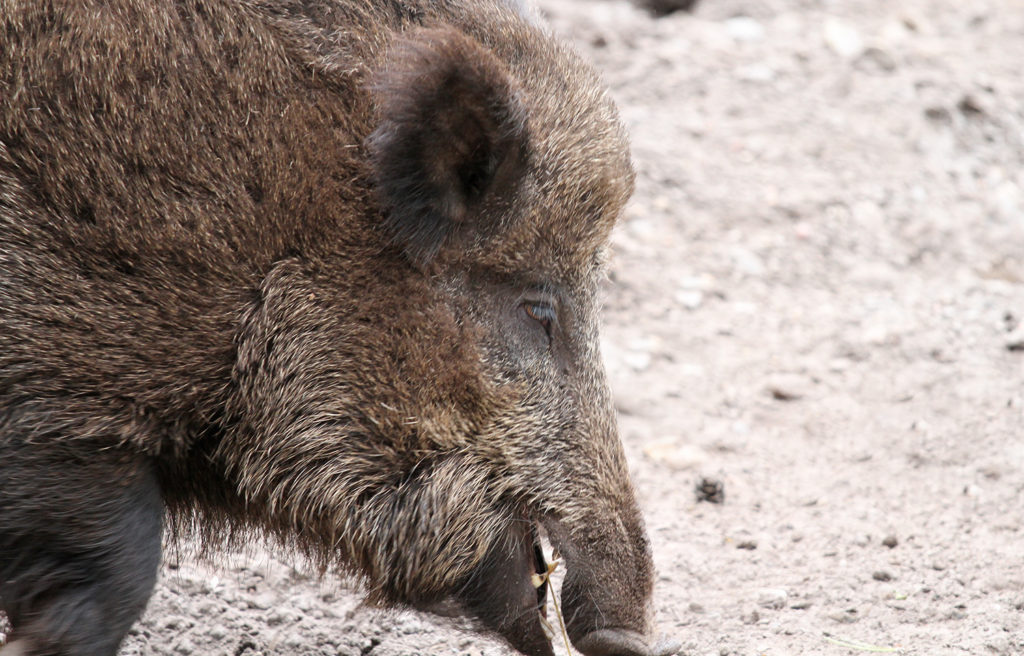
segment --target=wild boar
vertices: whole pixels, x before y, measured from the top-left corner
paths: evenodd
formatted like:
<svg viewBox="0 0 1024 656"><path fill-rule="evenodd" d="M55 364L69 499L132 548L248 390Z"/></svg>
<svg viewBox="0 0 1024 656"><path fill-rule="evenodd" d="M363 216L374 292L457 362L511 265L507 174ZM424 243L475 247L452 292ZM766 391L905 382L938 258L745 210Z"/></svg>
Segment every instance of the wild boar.
<svg viewBox="0 0 1024 656"><path fill-rule="evenodd" d="M214 544L258 532L363 582L369 600L380 604L463 613L525 654L553 654L537 613L544 599L530 578L545 567L537 541L543 532L567 563L563 600L570 638L583 653L648 656L668 651L649 637L652 559L618 435L598 350L597 294L608 235L633 186L627 142L614 108L594 73L520 7L498 0L9 0L0 5L0 540L0 605L14 629L4 654L110 656L143 610L156 579L164 530L195 534Z"/></svg>

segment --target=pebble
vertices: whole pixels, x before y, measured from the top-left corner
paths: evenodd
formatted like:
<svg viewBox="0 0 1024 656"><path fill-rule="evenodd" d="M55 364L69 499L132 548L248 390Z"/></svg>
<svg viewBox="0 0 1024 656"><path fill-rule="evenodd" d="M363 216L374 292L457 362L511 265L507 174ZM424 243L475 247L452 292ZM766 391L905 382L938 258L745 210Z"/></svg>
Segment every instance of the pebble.
<svg viewBox="0 0 1024 656"><path fill-rule="evenodd" d="M802 399L808 394L810 387L810 383L806 377L795 374L777 374L770 377L766 385L766 391L774 400L781 401L793 401Z"/></svg>
<svg viewBox="0 0 1024 656"><path fill-rule="evenodd" d="M880 571L876 571L872 574L872 578L877 581L886 582L893 580L893 576L888 572L883 570L878 570Z"/></svg>
<svg viewBox="0 0 1024 656"><path fill-rule="evenodd" d="M882 545L890 549L895 548L898 544L898 539L893 535L887 535L882 541Z"/></svg>
<svg viewBox="0 0 1024 656"><path fill-rule="evenodd" d="M693 290L705 292L713 292L716 286L716 281L714 277L706 273L682 277L679 282L680 287L685 290Z"/></svg>
<svg viewBox="0 0 1024 656"><path fill-rule="evenodd" d="M292 653L297 653L297 650L308 646L306 637L300 633L296 632L286 636L282 642L284 646L290 648L288 651Z"/></svg>
<svg viewBox="0 0 1024 656"><path fill-rule="evenodd" d="M788 595L787 591L783 589L765 588L758 591L758 605L763 608L776 609L781 609L786 607L788 599Z"/></svg>
<svg viewBox="0 0 1024 656"><path fill-rule="evenodd" d="M264 593L257 595L254 599L249 600L248 604L250 608L254 608L262 610L266 610L276 605L277 601L276 595L272 593Z"/></svg>
<svg viewBox="0 0 1024 656"><path fill-rule="evenodd" d="M737 246L733 250L731 254L735 270L744 275L754 277L759 277L765 274L766 268L761 258L754 252L745 248Z"/></svg>
<svg viewBox="0 0 1024 656"><path fill-rule="evenodd" d="M882 72L888 73L894 71L897 67L897 63L894 57L887 51L877 47L867 47L863 54L859 62L863 62L862 66Z"/></svg>
<svg viewBox="0 0 1024 656"><path fill-rule="evenodd" d="M754 540L744 540L737 543L736 548L743 550L757 550L757 542Z"/></svg>
<svg viewBox="0 0 1024 656"><path fill-rule="evenodd" d="M765 35L765 28L760 22L752 18L744 16L739 16L725 20L725 28L730 37L737 41L746 42L759 41L763 39Z"/></svg>
<svg viewBox="0 0 1024 656"><path fill-rule="evenodd" d="M673 469L680 470L694 469L704 464L707 460L707 456L702 448L688 444L681 444L673 440L651 444L643 448L644 455L654 462L665 465Z"/></svg>
<svg viewBox="0 0 1024 656"><path fill-rule="evenodd" d="M175 630L183 629L188 627L190 623L186 618L179 616L172 616L162 621L163 627L168 629Z"/></svg>
<svg viewBox="0 0 1024 656"><path fill-rule="evenodd" d="M695 486L696 501L700 502L704 501L715 504L720 504L724 503L725 496L724 483L718 479L707 477L701 477L697 482Z"/></svg>
<svg viewBox="0 0 1024 656"><path fill-rule="evenodd" d="M687 309L694 310L700 307L704 300L704 292L697 290L680 290L675 293L674 297L677 302Z"/></svg>
<svg viewBox="0 0 1024 656"><path fill-rule="evenodd" d="M825 43L833 52L842 57L849 59L853 59L861 55L866 50L863 38L857 29L840 19L831 17L825 20L823 34Z"/></svg>
<svg viewBox="0 0 1024 656"><path fill-rule="evenodd" d="M623 355L622 360L627 366L637 372L641 372L649 368L652 361L652 357L650 353L642 352L631 352Z"/></svg>
<svg viewBox="0 0 1024 656"><path fill-rule="evenodd" d="M751 64L753 65L742 66L736 69L735 74L738 79L750 82L770 82L776 78L776 71L769 65L763 63Z"/></svg>
<svg viewBox="0 0 1024 656"><path fill-rule="evenodd" d="M828 618L836 622L844 624L856 623L860 619L858 611L854 608L843 611L839 611L828 614Z"/></svg>
<svg viewBox="0 0 1024 656"><path fill-rule="evenodd" d="M1014 352L1024 352L1024 327L1018 327L1005 338L1005 347L1007 351Z"/></svg>

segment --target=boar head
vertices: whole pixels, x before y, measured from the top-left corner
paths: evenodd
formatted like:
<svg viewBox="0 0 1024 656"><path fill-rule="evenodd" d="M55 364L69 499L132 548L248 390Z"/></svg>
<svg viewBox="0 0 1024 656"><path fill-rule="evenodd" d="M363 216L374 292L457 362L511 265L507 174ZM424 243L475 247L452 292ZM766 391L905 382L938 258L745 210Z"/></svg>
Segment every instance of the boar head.
<svg viewBox="0 0 1024 656"><path fill-rule="evenodd" d="M372 601L466 614L525 654L553 654L540 622L545 592L533 585L533 575L546 569L537 538L543 532L567 564L561 599L570 639L587 655L649 656L671 652L648 636L653 567L645 530L631 485L598 348L598 294L609 232L633 188L628 145L612 103L590 69L509 8L474 11L426 26L409 26L382 48L368 85L374 119L365 134L367 188L372 191L372 210L319 256L280 261L264 281L260 298L238 340L237 386L241 394L232 414L244 418L223 454L250 508L266 508L268 528L336 557L341 567L363 578Z"/></svg>
<svg viewBox="0 0 1024 656"><path fill-rule="evenodd" d="M458 599L476 616L525 654L550 654L551 648L540 629L537 608L544 600L544 588L534 589L531 574L545 570L535 527L541 526L567 563L563 600L568 632L576 646L587 654L654 654L647 637L652 568L647 537L630 482L598 349L597 296L608 232L631 192L633 176L626 142L611 104L591 75L563 51L537 53L518 43L520 68L514 71L475 38L451 29L423 29L402 37L393 47L376 87L381 121L370 140L377 185L393 239L446 299L457 323L471 336L478 377L488 397L470 431L454 440L467 456L487 467L482 489L496 507L504 507L508 526L499 528L486 553L459 583Z"/></svg>

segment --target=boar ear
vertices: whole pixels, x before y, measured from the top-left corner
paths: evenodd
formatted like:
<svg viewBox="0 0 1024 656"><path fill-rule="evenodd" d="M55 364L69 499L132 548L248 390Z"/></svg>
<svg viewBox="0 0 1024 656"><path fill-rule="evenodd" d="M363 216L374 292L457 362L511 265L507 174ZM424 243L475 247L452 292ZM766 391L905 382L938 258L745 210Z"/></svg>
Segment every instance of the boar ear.
<svg viewBox="0 0 1024 656"><path fill-rule="evenodd" d="M380 122L368 141L374 180L386 213L386 223L392 235L414 262L424 266L455 233L488 232L492 227L481 208L489 199L509 193L522 175L526 157L527 131L525 116L507 72L493 53L471 38L451 28L417 30L397 40L374 87Z"/></svg>

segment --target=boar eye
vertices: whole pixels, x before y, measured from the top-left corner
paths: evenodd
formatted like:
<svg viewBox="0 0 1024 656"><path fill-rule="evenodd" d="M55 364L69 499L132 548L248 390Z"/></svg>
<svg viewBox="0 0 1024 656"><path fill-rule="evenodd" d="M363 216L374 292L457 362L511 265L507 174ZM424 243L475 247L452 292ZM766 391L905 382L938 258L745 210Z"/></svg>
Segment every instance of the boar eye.
<svg viewBox="0 0 1024 656"><path fill-rule="evenodd" d="M523 309L528 316L542 326L550 339L552 327L556 318L556 314L553 307L543 303L531 302L527 302L522 305Z"/></svg>

